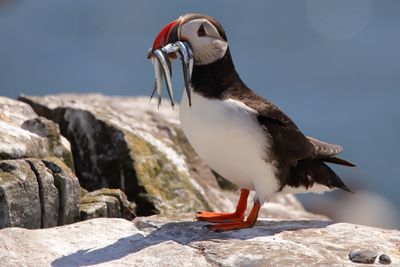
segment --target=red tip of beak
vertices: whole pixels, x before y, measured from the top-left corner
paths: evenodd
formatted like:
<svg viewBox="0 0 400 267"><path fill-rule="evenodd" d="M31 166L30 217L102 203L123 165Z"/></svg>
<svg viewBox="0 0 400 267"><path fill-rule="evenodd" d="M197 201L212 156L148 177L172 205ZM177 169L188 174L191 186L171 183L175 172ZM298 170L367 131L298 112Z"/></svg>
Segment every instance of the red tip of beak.
<svg viewBox="0 0 400 267"><path fill-rule="evenodd" d="M166 45L168 41L169 36L172 28L177 22L177 20L174 20L168 24L160 31L155 40L153 44L152 49L153 51L162 47Z"/></svg>

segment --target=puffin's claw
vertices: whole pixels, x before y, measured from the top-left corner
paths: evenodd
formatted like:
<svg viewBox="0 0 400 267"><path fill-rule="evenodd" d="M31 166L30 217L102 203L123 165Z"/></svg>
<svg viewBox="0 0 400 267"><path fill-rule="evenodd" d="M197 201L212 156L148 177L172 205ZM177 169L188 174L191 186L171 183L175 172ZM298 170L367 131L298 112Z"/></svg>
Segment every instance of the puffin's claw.
<svg viewBox="0 0 400 267"><path fill-rule="evenodd" d="M161 103L162 91L162 81L164 80L166 85L169 97L171 101L171 105L174 106L173 92L172 77L171 64L169 54L177 55L181 59L182 65L185 88L189 100L189 104L191 107L191 101L190 80L193 67L193 53L191 49L189 44L185 42L177 41L177 42L168 44L165 46L152 52L149 52L149 57L152 59L154 66L156 80L155 83L155 87L151 96L150 101L157 90L158 98L158 107Z"/></svg>

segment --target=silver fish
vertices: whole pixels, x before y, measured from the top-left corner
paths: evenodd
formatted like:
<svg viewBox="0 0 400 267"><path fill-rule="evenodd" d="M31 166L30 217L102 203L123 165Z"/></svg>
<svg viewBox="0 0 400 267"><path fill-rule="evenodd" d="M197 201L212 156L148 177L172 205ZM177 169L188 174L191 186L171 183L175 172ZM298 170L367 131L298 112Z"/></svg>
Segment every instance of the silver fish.
<svg viewBox="0 0 400 267"><path fill-rule="evenodd" d="M162 91L163 87L162 86L162 82L164 74L163 70L160 63L158 59L154 58L152 58L152 62L154 66L155 78L155 83L152 95L151 97L153 96L156 91L157 91L158 101L158 107L160 107L161 103L162 95Z"/></svg>
<svg viewBox="0 0 400 267"><path fill-rule="evenodd" d="M169 60L169 57L160 49L158 49L153 52L162 68L163 72L163 77L167 86L167 90L171 101L171 105L174 106L173 91L173 89L171 75Z"/></svg>
<svg viewBox="0 0 400 267"><path fill-rule="evenodd" d="M186 44L184 43L179 41L175 43L179 48L180 58L182 63L182 67L184 80L185 88L188 98L189 106L191 106L191 98L190 81L193 64L190 63L194 60L193 59L192 52L187 42Z"/></svg>
<svg viewBox="0 0 400 267"><path fill-rule="evenodd" d="M183 42L177 41L177 42L168 44L161 48L153 51L149 51L148 56L152 61L154 66L155 78L155 82L152 94L151 93L150 99L151 101L156 91L158 96L158 106L161 106L163 80L164 80L167 88L172 107L174 106L171 63L170 60L169 55L174 54L179 57L182 63L183 76L185 85L185 89L189 100L189 104L191 107L191 98L190 81L193 68L193 53L190 46L187 42Z"/></svg>

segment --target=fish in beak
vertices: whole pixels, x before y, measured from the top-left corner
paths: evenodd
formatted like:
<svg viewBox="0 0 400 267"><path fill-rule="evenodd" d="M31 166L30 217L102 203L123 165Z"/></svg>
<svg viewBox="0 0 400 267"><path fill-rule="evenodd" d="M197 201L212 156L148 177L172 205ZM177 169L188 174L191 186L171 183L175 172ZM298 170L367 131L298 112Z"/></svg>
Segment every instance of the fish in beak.
<svg viewBox="0 0 400 267"><path fill-rule="evenodd" d="M158 108L161 104L163 84L165 82L171 103L172 108L174 105L173 89L172 78L171 59L179 58L182 62L182 66L185 89L189 100L189 104L191 107L191 97L190 82L193 66L193 52L188 42L180 41L178 34L180 24L179 19L170 23L163 28L156 37L152 47L148 53L148 57L152 62L154 66L155 78L154 88L150 98L150 101L157 91L158 101Z"/></svg>

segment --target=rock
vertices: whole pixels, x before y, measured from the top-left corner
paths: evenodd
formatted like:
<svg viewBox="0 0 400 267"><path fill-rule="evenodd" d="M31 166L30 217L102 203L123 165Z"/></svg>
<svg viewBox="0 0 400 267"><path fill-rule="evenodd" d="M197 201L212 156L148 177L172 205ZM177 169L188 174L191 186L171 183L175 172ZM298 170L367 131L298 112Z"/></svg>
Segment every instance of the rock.
<svg viewBox="0 0 400 267"><path fill-rule="evenodd" d="M136 205L128 200L125 194L121 190L117 189L110 189L104 188L91 192L86 192L81 195L81 220L101 217L116 218L124 218L128 220L133 220L136 216L135 211ZM105 212L103 212L104 206L105 208Z"/></svg>
<svg viewBox="0 0 400 267"><path fill-rule="evenodd" d="M72 168L72 155L69 147L69 143L65 138L61 136L58 125L51 121L37 115L30 106L22 102L3 97L0 97L0 160L25 158L29 157L36 158L44 158L49 156L53 156L62 159L68 166Z"/></svg>
<svg viewBox="0 0 400 267"><path fill-rule="evenodd" d="M40 204L42 216L41 217L41 227L44 228L56 226L58 225L59 211L60 204L59 201L59 193L57 188L54 182L54 178L53 174L46 166L41 160L33 159L28 159L26 160L35 174L38 182L39 188L39 196L41 201Z"/></svg>
<svg viewBox="0 0 400 267"><path fill-rule="evenodd" d="M41 228L41 210L38 181L37 181L36 176L27 162L23 160L7 160L1 161L0 180L0 228L12 226L31 228Z"/></svg>
<svg viewBox="0 0 400 267"><path fill-rule="evenodd" d="M214 233L204 228L205 222L192 222L192 214L188 215L181 214L173 217L154 216L137 218L132 222L122 219L99 218L60 227L30 231L18 228L9 228L0 230L0 260L4 266L86 266L90 265L113 266L300 266L359 266L348 259L348 251L355 247L370 247L377 251L386 251L392 255L393 266L400 265L399 243L400 232L350 224L315 220L259 220L254 228L230 232Z"/></svg>
<svg viewBox="0 0 400 267"><path fill-rule="evenodd" d="M61 134L58 125L51 121L43 117L39 117L25 121L21 126L22 128L38 135L45 138L48 151L49 151L48 156L52 156L56 157L60 159L68 166L73 170L73 162L71 150L69 142Z"/></svg>
<svg viewBox="0 0 400 267"><path fill-rule="evenodd" d="M379 256L379 263L384 264L391 264L391 259L388 255L384 254L383 254Z"/></svg>
<svg viewBox="0 0 400 267"><path fill-rule="evenodd" d="M96 218L104 218L108 217L107 204L104 202L93 202L89 203L84 203L80 205L80 217L81 221Z"/></svg>
<svg viewBox="0 0 400 267"><path fill-rule="evenodd" d="M357 249L352 251L349 254L349 259L353 262L358 263L373 264L375 261L378 255L378 252L374 250L366 249L361 249L363 250Z"/></svg>
<svg viewBox="0 0 400 267"><path fill-rule="evenodd" d="M37 228L50 227L70 223L77 222L79 218L79 182L68 167L59 159L50 157L45 160L33 159L32 158L13 160L6 160L0 161L0 228L9 227L22 227L32 229Z"/></svg>
<svg viewBox="0 0 400 267"><path fill-rule="evenodd" d="M74 174L62 161L55 158L51 158L53 159L43 161L47 168L51 170L53 174L54 179L54 183L58 190L59 200L59 210L58 225L62 225L71 223L75 222L79 220L80 187L79 182Z"/></svg>

